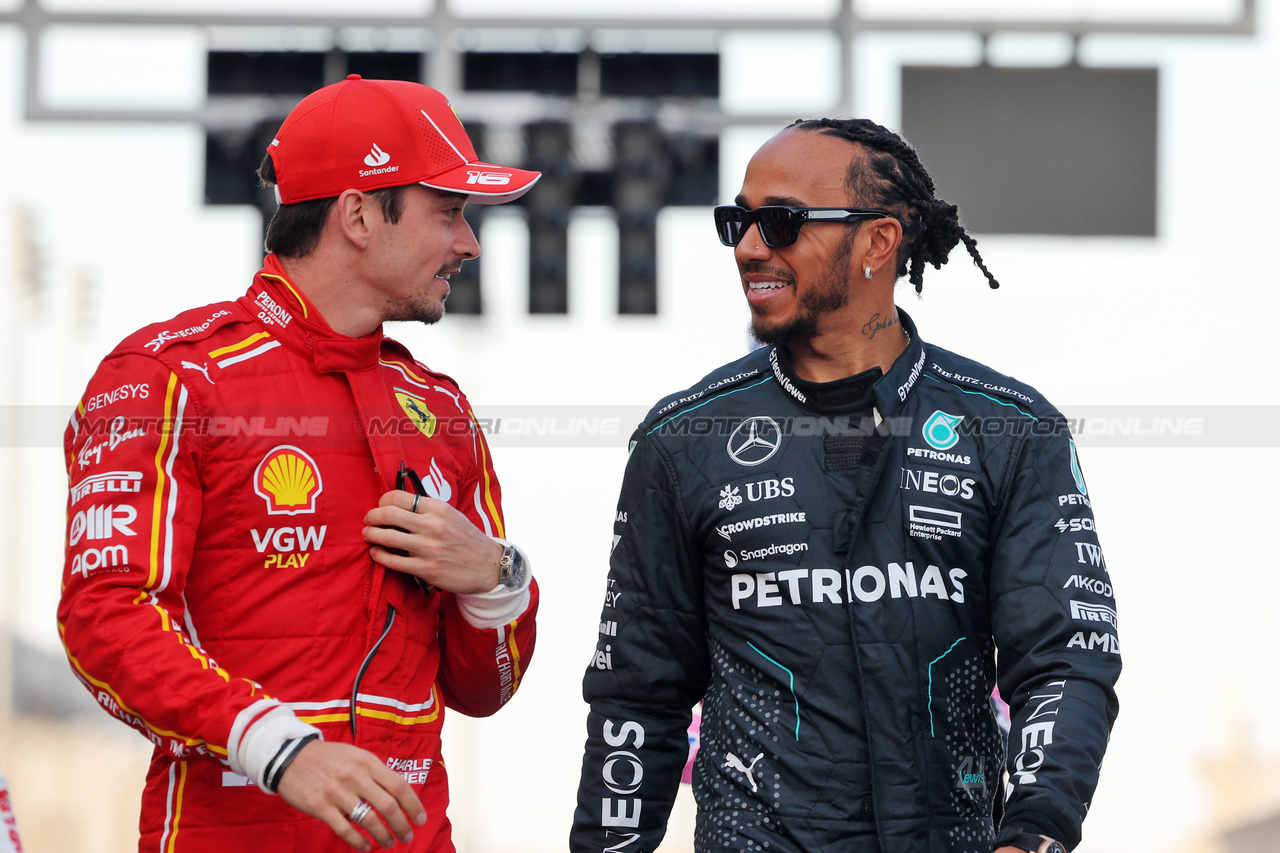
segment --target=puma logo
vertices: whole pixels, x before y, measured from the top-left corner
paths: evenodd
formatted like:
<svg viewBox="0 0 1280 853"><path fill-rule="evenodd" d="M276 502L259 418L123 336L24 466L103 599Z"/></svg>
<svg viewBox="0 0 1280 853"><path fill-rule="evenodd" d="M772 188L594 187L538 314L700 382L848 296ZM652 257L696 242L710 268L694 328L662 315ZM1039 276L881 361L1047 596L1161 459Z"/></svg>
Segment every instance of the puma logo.
<svg viewBox="0 0 1280 853"><path fill-rule="evenodd" d="M467 414L461 405L460 400L461 392L455 393L450 391L446 388L438 385L433 386L433 390L440 392L450 397L454 402L460 413Z"/></svg>
<svg viewBox="0 0 1280 853"><path fill-rule="evenodd" d="M753 793L758 791L756 782L753 775L753 770L757 762L761 760L763 753L758 754L751 762L749 766L744 765L738 757L732 753L727 753L725 758L724 769L735 769L745 774L751 786Z"/></svg>
<svg viewBox="0 0 1280 853"><path fill-rule="evenodd" d="M204 367L185 360L181 362L181 367L195 370L203 374L206 379L210 384L214 384L208 373L208 367L207 362Z"/></svg>

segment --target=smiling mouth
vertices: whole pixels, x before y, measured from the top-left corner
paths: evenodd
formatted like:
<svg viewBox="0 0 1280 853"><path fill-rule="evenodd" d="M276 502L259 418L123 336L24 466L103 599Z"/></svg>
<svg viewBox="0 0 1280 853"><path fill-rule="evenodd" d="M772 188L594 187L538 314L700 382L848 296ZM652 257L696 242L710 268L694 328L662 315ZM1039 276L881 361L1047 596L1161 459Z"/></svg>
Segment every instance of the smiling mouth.
<svg viewBox="0 0 1280 853"><path fill-rule="evenodd" d="M766 292L787 287L790 283L779 280L772 280L770 281L753 281L747 282L749 290L756 293Z"/></svg>

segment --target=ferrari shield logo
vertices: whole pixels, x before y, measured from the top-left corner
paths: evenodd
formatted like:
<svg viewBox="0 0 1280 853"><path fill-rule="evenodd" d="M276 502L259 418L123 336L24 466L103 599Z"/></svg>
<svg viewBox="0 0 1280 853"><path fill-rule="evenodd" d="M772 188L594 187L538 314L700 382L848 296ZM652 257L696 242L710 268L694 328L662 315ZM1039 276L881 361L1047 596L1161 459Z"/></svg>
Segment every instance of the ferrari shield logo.
<svg viewBox="0 0 1280 853"><path fill-rule="evenodd" d="M424 399L399 388L395 388L395 397L412 423L428 438L432 437L437 427L437 417L427 409Z"/></svg>

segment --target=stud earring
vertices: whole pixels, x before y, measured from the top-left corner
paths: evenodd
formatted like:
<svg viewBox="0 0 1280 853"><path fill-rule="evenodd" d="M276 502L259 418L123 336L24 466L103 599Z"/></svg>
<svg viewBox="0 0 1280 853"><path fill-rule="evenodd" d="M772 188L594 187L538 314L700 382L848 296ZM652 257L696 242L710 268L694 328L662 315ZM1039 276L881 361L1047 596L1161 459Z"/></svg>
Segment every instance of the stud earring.
<svg viewBox="0 0 1280 853"><path fill-rule="evenodd" d="M864 266L864 277L869 281L872 277L872 269L868 266Z"/></svg>

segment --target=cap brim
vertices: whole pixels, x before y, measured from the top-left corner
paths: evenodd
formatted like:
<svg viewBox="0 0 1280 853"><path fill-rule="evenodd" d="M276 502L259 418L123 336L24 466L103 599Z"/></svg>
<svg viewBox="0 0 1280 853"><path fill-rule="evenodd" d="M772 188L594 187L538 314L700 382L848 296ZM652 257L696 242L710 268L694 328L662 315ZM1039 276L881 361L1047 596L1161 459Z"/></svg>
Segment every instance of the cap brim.
<svg viewBox="0 0 1280 853"><path fill-rule="evenodd" d="M427 180L419 181L422 185L442 191L466 194L468 202L474 204L499 204L516 200L530 190L541 176L541 172L518 169L480 162L472 162L438 174Z"/></svg>

